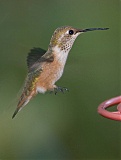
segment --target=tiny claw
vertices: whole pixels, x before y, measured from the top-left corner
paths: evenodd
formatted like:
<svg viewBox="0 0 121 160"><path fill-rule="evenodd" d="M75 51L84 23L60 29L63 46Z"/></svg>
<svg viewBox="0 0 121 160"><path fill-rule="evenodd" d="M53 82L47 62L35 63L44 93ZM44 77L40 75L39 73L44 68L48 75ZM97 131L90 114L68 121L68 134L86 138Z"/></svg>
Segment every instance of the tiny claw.
<svg viewBox="0 0 121 160"><path fill-rule="evenodd" d="M67 88L63 87L59 87L55 88L56 95L58 91L62 92L63 94L65 91L69 91Z"/></svg>
<svg viewBox="0 0 121 160"><path fill-rule="evenodd" d="M50 94L54 92L55 96L58 92L62 92L64 95L65 91L70 91L65 87L56 87L48 93L50 93Z"/></svg>
<svg viewBox="0 0 121 160"><path fill-rule="evenodd" d="M63 91L64 88L59 87L57 88L60 92L64 93L64 89Z"/></svg>
<svg viewBox="0 0 121 160"><path fill-rule="evenodd" d="M57 91L54 92L56 96L57 92Z"/></svg>
<svg viewBox="0 0 121 160"><path fill-rule="evenodd" d="M64 87L63 88L64 90L69 92L68 88Z"/></svg>

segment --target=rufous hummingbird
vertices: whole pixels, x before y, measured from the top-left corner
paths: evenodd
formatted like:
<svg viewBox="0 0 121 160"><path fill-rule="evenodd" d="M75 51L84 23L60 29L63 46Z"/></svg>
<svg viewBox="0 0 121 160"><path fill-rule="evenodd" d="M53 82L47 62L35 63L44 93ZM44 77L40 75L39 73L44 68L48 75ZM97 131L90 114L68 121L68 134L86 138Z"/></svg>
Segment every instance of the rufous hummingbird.
<svg viewBox="0 0 121 160"><path fill-rule="evenodd" d="M27 59L28 71L27 78L26 78L24 87L21 95L16 109L12 117L13 119L17 113L38 93L44 93L47 91L54 91L56 95L59 90L63 92L68 89L63 87L59 87L55 85L55 82L59 80L63 73L65 64L70 50L75 40L80 34L88 31L101 30L106 30L109 28L97 28L81 29L77 29L70 26L63 26L56 29L53 34L47 51L44 50L40 48L33 48L28 55Z"/></svg>

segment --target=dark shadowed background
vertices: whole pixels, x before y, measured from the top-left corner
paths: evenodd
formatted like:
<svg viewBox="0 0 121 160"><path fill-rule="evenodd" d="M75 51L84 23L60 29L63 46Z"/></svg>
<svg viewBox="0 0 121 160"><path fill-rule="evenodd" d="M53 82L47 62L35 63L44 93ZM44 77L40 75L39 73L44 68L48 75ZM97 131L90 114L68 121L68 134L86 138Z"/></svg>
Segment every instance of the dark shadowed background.
<svg viewBox="0 0 121 160"><path fill-rule="evenodd" d="M64 160L68 159L77 160L119 160L121 157L120 145L121 146L120 136L121 132L120 122L113 121L102 117L97 113L97 107L104 100L120 95L120 50L119 46L120 34L120 0L53 0L49 1L45 0L0 0L0 86L0 159L9 159L13 160L30 159ZM102 27L109 27L111 30L103 31L98 31L90 32L80 35L76 41L69 55L63 76L57 83L57 85L67 87L70 91L64 94L60 93L56 95L46 93L45 95L39 94L12 120L12 115L16 107L16 99L18 98L18 94L23 84L27 73L26 58L27 54L32 47L42 47L43 49L47 49L51 36L56 28L64 25L70 25L79 28Z"/></svg>

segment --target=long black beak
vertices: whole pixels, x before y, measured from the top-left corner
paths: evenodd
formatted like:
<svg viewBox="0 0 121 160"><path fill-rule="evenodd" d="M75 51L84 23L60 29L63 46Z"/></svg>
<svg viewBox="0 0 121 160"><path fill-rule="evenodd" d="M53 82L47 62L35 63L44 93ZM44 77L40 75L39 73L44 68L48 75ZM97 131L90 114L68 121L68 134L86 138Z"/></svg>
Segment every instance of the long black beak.
<svg viewBox="0 0 121 160"><path fill-rule="evenodd" d="M106 30L110 28L89 28L87 29L83 29L78 32L85 32L97 30Z"/></svg>

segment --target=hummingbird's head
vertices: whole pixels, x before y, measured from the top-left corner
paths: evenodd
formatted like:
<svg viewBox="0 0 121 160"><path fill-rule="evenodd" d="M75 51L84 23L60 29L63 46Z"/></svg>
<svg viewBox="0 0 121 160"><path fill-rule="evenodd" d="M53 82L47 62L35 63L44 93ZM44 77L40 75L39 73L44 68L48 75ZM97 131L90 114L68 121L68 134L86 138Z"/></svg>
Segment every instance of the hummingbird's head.
<svg viewBox="0 0 121 160"><path fill-rule="evenodd" d="M56 47L60 49L59 50L66 52L70 52L69 51L71 48L75 40L78 36L79 35L82 33L90 31L99 30L106 30L110 28L95 28L81 29L77 29L70 26L63 26L58 28L54 31L54 32L50 41L49 48L53 49L52 50Z"/></svg>
<svg viewBox="0 0 121 160"><path fill-rule="evenodd" d="M58 47L61 51L65 51L65 52L70 50L75 40L80 33L84 33L79 29L77 29L70 26L62 26L64 27L60 27L55 30L53 34L51 39L50 44L49 46L53 48L56 47Z"/></svg>

